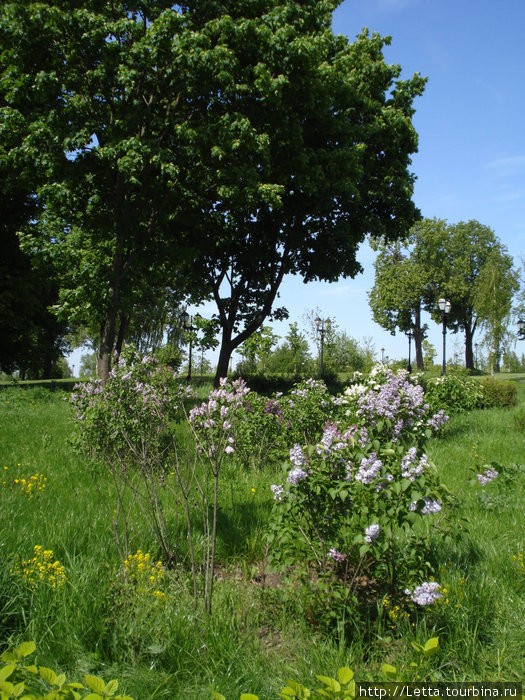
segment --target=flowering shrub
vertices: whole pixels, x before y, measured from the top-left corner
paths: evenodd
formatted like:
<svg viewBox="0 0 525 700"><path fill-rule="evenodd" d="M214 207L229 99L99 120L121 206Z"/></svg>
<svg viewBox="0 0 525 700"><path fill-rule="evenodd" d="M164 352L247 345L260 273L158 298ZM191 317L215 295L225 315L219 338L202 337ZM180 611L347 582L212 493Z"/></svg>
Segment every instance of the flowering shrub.
<svg viewBox="0 0 525 700"><path fill-rule="evenodd" d="M438 480L436 471L423 450L425 440L437 431L447 419L442 412L432 415L423 400L422 388L411 381L407 372L381 371L372 375L368 383L351 386L339 403L340 422L326 421L321 439L316 444L304 445L297 443L291 448L284 483L271 485L275 503L271 523L272 564L295 572L305 567L311 581L329 581L321 592L326 604L327 597L337 596L337 583L344 587L343 604L350 602L358 583L368 582L368 588L386 585L392 592L410 585L419 585L427 567L423 542L436 514L440 513L447 497ZM409 596L413 602L416 594L417 586Z"/></svg>
<svg viewBox="0 0 525 700"><path fill-rule="evenodd" d="M22 560L16 563L11 573L22 578L32 589L36 589L41 583L47 584L54 590L60 587L65 583L66 577L64 568L58 560L54 560L54 556L53 551L49 549L45 550L39 544L34 547L34 556L28 560Z"/></svg>
<svg viewBox="0 0 525 700"><path fill-rule="evenodd" d="M76 385L72 398L78 428L74 437L76 445L84 451L103 458L118 459L123 466L127 467L143 463L146 456L152 469L159 467L168 445L166 431L181 419L183 399L193 393L190 388L182 386L171 369L161 365L154 356L140 356L131 349L126 347L105 385L94 379Z"/></svg>

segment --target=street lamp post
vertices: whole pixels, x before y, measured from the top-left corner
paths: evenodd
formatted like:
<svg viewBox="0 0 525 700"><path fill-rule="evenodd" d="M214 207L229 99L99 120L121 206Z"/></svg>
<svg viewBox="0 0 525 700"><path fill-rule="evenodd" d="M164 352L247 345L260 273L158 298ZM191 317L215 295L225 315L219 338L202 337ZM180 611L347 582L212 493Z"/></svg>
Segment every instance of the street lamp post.
<svg viewBox="0 0 525 700"><path fill-rule="evenodd" d="M385 349L383 348L381 348L381 362L383 365L384 361L384 353Z"/></svg>
<svg viewBox="0 0 525 700"><path fill-rule="evenodd" d="M408 368L407 366L408 373L412 373L411 358L411 343L413 336L413 334L412 330L410 330L406 332L406 333L408 340Z"/></svg>
<svg viewBox="0 0 525 700"><path fill-rule="evenodd" d="M446 328L447 316L450 312L451 308L451 302L441 297L438 302L439 308L442 312L443 334L443 349L442 370L441 374L442 376L446 374Z"/></svg>
<svg viewBox="0 0 525 700"><path fill-rule="evenodd" d="M525 340L525 321L524 321L520 319L517 323L518 329L518 339L523 340Z"/></svg>
<svg viewBox="0 0 525 700"><path fill-rule="evenodd" d="M316 316L315 322L317 331L320 336L320 376L323 377L323 361L324 339L325 333L329 330L331 326L331 322L330 318L322 319Z"/></svg>
<svg viewBox="0 0 525 700"><path fill-rule="evenodd" d="M192 380L192 343L193 339L192 332L198 329L192 325L193 319L186 310L180 314L180 318L182 322L183 328L185 331L189 331L189 346L188 369L187 380L190 381Z"/></svg>

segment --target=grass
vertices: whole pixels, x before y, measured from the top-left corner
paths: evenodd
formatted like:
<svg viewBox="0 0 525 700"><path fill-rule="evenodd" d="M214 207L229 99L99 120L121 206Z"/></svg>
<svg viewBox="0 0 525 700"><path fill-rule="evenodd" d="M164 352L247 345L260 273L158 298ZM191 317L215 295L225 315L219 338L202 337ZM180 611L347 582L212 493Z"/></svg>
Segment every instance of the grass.
<svg viewBox="0 0 525 700"><path fill-rule="evenodd" d="M272 503L269 485L276 477L276 466L268 465L260 470L225 470L219 527L219 570L212 618L193 609L189 581L183 569L164 588L167 597L160 602L148 594L123 593L122 576L111 530L111 508L107 508L111 485L103 469L94 474L68 443L72 428L70 408L65 394L39 389L8 388L0 392L0 533L0 643L5 646L32 638L38 643L38 663L66 671L71 678L81 679L85 672L108 678L119 677L124 691L138 700L158 698L208 698L211 687L232 699L247 691L269 699L290 677L313 686L315 673L329 674L342 664L377 674L381 663L406 664L415 657L409 642L440 636L441 651L432 661L433 673L446 680L513 681L525 679L525 573L514 558L525 551L525 530L521 521L525 502L525 431L520 419L524 414L525 382L518 376L520 407L477 411L452 418L443 436L430 442L428 452L456 500L450 523L456 536L451 542L436 540L432 554L440 582L447 588L447 600L412 626L408 621L384 618L379 624L360 619L351 638L313 628L305 618L299 592L261 584L267 519ZM67 582L54 591L45 585L32 590L10 572L17 559L30 560L35 544L50 549L66 570ZM495 461L500 477L485 487L467 483L472 465L478 470ZM136 547L159 557L149 533L137 523L132 534ZM37 474L46 476L45 487L29 496L14 479Z"/></svg>

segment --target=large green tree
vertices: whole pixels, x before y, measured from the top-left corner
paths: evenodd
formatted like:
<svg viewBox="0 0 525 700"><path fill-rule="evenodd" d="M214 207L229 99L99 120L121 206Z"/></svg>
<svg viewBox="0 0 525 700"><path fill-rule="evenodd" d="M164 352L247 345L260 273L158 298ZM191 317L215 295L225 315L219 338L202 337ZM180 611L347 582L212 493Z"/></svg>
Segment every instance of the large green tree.
<svg viewBox="0 0 525 700"><path fill-rule="evenodd" d="M386 65L382 54L386 39L364 32L354 43L333 34L330 24L337 1L201 0L174 5L164 0L75 0L34 2L18 0L2 4L0 24L3 118L22 123L26 138L10 155L14 162L31 163L40 176L37 194L43 205L39 228L25 233L24 244L28 250L44 250L60 273L61 294L57 312L74 324L100 328L99 376L105 378L120 331L148 289L166 286L188 293L191 301L215 299L222 338L216 379L226 373L231 352L271 317L284 317L285 310L273 308L285 274L300 274L305 282L357 275L361 268L354 254L366 234L394 239L408 229L417 216L411 200L413 177L409 170L411 154L417 150L417 137L412 125L413 99L424 90L421 76L400 80L401 67Z"/></svg>
<svg viewBox="0 0 525 700"><path fill-rule="evenodd" d="M418 140L411 121L414 97L422 92L425 81L418 76L406 81L399 79L400 67L385 64L382 52L386 40L364 32L354 43L333 34L330 25L335 2L267 2L233 2L216 5L215 16L202 24L201 33L210 51L196 70L205 93L201 117L193 122L199 153L193 172L207 194L202 204L195 269L206 293L215 300L222 336L216 377L226 374L230 353L263 324L266 318L283 318L287 311L274 307L282 280L288 274L298 274L305 280L333 280L361 272L355 252L367 233L394 238L401 235L417 218L411 198L413 178L409 171L410 154L416 150Z"/></svg>
<svg viewBox="0 0 525 700"><path fill-rule="evenodd" d="M142 2L135 0L106 3L94 1L45 2L4 2L0 11L2 118L7 125L14 124L25 134L19 145L8 152L12 167L32 167L36 174L36 192L42 209L37 226L30 227L21 239L27 252L42 251L53 263L56 275L60 278L60 298L55 310L73 325L97 328L100 339L99 376L105 379L119 334L129 323L130 316L148 290L165 286L167 273L163 234L168 226L175 227L181 199L178 173L182 163L172 136L184 110L184 77L175 69L172 44L180 29L181 15L167 2ZM176 252L181 257L186 249L182 247Z"/></svg>

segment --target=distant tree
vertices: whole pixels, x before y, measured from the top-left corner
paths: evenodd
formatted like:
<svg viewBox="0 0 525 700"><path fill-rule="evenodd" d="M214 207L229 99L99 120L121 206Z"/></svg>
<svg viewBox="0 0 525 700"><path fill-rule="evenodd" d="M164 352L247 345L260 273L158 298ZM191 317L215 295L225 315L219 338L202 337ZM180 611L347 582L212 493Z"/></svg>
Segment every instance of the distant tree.
<svg viewBox="0 0 525 700"><path fill-rule="evenodd" d="M502 256L499 251L494 251L488 258L480 272L476 288L475 306L490 345L490 357L491 373L500 371L500 361L505 348L512 341L509 332L511 307L514 294L519 290L519 279L518 272L513 267L513 262L511 257L507 255Z"/></svg>
<svg viewBox="0 0 525 700"><path fill-rule="evenodd" d="M85 353L81 355L81 358L79 370L79 377L96 377L97 363L97 357L95 351L90 353Z"/></svg>
<svg viewBox="0 0 525 700"><path fill-rule="evenodd" d="M244 372L253 373L258 372L265 373L268 359L274 346L278 341L279 337L273 331L271 327L267 326L262 326L262 328L249 336L239 348L238 351L243 359L241 367Z"/></svg>
<svg viewBox="0 0 525 700"><path fill-rule="evenodd" d="M444 297L451 302L452 307L447 319L448 328L453 332L463 331L465 338L465 366L469 369L474 369L473 339L475 332L484 324L488 322L495 331L499 322L496 317L500 312L494 308L495 282L500 291L497 296L499 308L508 310L514 291L516 276L512 258L505 247L490 228L473 220L443 227L440 222L426 220L417 225L418 245L433 272L426 307L436 322L441 323L442 317L437 304L439 298Z"/></svg>
<svg viewBox="0 0 525 700"><path fill-rule="evenodd" d="M427 370L431 369L437 356L437 352L435 348L428 339L424 339L422 345L424 361L423 369Z"/></svg>
<svg viewBox="0 0 525 700"><path fill-rule="evenodd" d="M292 322L289 326L289 330L285 337L284 341L274 350L268 359L268 368L271 372L291 374L295 376L301 376L312 371L312 360L307 339L303 333L299 330L297 322Z"/></svg>
<svg viewBox="0 0 525 700"><path fill-rule="evenodd" d="M419 244L421 231L429 225L437 229L447 226L444 221L433 220L430 224L426 221L415 224L404 241L390 244L382 242L373 246L378 252L374 265L375 271L374 285L369 293L369 302L374 321L394 335L398 331L403 333L412 332L414 341L416 366L419 371L424 368L423 347L427 326L422 323L421 314L432 294L432 270L429 265L424 252Z"/></svg>

